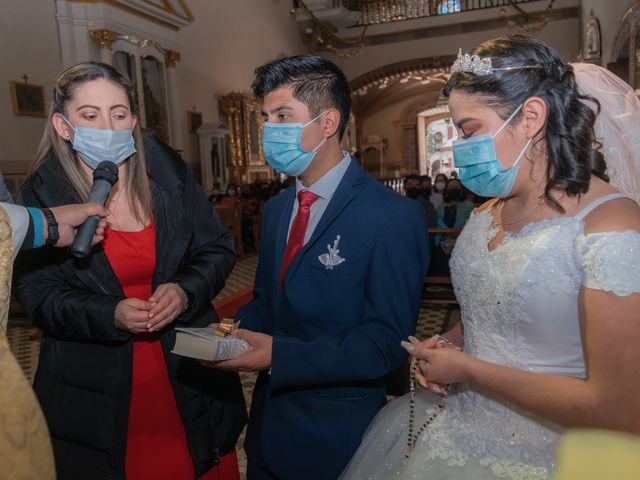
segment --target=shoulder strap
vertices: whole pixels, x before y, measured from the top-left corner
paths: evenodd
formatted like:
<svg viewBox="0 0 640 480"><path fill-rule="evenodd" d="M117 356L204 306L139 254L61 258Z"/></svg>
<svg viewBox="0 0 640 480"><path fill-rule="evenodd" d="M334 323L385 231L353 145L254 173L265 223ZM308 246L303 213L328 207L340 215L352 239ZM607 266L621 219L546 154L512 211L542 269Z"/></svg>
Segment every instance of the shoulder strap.
<svg viewBox="0 0 640 480"><path fill-rule="evenodd" d="M625 194L619 193L612 193L614 194L609 194L598 198L593 201L586 207L576 214L574 218L581 220L587 215L594 209L599 206L611 200L622 198L627 198Z"/></svg>

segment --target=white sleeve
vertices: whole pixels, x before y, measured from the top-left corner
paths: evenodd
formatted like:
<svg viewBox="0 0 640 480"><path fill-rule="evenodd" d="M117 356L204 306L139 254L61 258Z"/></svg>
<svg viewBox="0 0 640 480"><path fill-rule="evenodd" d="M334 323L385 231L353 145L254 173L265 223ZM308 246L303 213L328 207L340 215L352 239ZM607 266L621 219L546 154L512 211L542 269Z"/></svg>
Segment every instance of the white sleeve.
<svg viewBox="0 0 640 480"><path fill-rule="evenodd" d="M0 203L0 207L2 207L7 214L10 220L13 236L13 258L14 260L19 251L27 232L29 224L29 214L26 208L18 205L7 203Z"/></svg>
<svg viewBox="0 0 640 480"><path fill-rule="evenodd" d="M611 292L619 296L626 296L640 292L640 233L633 230L628 230L623 232L617 232L595 233L580 237L578 241L578 246L582 260L583 274L583 287Z"/></svg>

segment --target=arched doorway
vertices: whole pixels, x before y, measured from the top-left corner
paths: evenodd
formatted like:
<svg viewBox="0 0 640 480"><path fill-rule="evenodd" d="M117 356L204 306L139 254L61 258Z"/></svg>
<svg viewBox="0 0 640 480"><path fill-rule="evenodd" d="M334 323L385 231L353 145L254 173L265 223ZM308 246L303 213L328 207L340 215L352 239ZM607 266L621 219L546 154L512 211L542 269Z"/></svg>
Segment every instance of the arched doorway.
<svg viewBox="0 0 640 480"><path fill-rule="evenodd" d="M358 152L363 153L363 145L373 143L372 138L384 143L384 167L377 165L380 156L379 151L370 150L368 154L372 159L369 163L374 169L368 173L390 177L401 176L419 171L418 144L420 140L417 131L418 112L434 107L448 76L448 70L454 59L453 55L445 57L430 57L390 64L372 71L349 82L353 92L353 112L356 119Z"/></svg>

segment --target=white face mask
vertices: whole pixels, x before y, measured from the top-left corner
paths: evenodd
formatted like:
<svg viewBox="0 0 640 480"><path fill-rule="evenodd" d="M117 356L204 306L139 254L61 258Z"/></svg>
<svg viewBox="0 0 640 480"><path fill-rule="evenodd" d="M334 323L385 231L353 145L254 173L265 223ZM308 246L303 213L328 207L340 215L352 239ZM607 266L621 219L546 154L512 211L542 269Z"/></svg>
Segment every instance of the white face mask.
<svg viewBox="0 0 640 480"><path fill-rule="evenodd" d="M94 169L103 161L109 161L118 165L127 159L136 152L134 141L132 133L133 129L118 130L98 129L78 126L74 127L63 115L62 117L73 130L75 133L72 143L73 148L90 168Z"/></svg>
<svg viewBox="0 0 640 480"><path fill-rule="evenodd" d="M439 191L437 192L442 192L446 186L447 185L443 182L436 182L434 185L435 189Z"/></svg>

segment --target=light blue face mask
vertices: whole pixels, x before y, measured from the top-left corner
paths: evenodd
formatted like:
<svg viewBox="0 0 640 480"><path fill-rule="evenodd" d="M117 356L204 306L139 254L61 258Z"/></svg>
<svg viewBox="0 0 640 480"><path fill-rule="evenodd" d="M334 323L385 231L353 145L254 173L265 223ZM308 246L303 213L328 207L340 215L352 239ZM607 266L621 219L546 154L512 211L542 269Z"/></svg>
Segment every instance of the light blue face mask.
<svg viewBox="0 0 640 480"><path fill-rule="evenodd" d="M484 134L469 138L457 140L452 143L455 165L459 170L460 179L464 186L478 195L485 197L507 197L511 192L519 169L518 164L533 139L529 139L512 166L506 169L497 158L494 139L509 123L521 109L521 104L501 126L495 134Z"/></svg>
<svg viewBox="0 0 640 480"><path fill-rule="evenodd" d="M292 176L298 176L305 172L311 163L321 145L326 141L326 138L311 151L305 151L301 145L301 138L303 129L326 113L326 110L315 117L305 124L297 123L279 123L265 122L262 137L262 144L266 160L273 168L279 172Z"/></svg>
<svg viewBox="0 0 640 480"><path fill-rule="evenodd" d="M109 161L118 165L134 154L136 150L132 133L133 129L119 130L98 129L78 126L74 127L63 115L62 117L73 130L75 133L72 143L73 148L90 168L95 170L102 161Z"/></svg>

